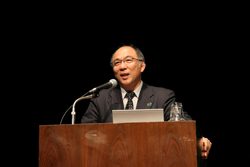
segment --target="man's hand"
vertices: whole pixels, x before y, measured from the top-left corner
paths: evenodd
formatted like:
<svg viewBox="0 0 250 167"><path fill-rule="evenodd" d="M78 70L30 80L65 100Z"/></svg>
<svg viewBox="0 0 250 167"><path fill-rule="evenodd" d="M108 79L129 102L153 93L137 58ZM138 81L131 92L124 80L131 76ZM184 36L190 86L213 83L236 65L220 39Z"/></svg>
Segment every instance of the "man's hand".
<svg viewBox="0 0 250 167"><path fill-rule="evenodd" d="M209 139L203 137L199 140L198 145L201 152L201 155L203 159L207 159L209 152L211 148L212 144Z"/></svg>

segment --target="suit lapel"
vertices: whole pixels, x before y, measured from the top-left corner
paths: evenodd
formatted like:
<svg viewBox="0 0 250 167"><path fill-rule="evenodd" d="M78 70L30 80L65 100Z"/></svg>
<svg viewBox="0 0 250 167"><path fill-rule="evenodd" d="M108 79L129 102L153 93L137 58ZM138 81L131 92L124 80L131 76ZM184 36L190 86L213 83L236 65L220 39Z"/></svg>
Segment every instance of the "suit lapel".
<svg viewBox="0 0 250 167"><path fill-rule="evenodd" d="M154 94L153 92L147 84L143 83L143 84L139 97L137 105L137 107L135 108L140 109L151 109L154 102L153 96Z"/></svg>
<svg viewBox="0 0 250 167"><path fill-rule="evenodd" d="M113 89L110 93L109 105L110 105L111 110L124 109L124 107L121 95L121 91L119 86L117 86L117 87Z"/></svg>

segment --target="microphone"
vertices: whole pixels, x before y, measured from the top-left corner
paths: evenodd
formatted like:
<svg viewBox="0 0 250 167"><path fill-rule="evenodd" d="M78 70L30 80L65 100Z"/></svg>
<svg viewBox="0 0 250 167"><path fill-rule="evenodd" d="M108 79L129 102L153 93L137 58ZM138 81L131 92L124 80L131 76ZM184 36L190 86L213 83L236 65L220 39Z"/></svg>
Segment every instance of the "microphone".
<svg viewBox="0 0 250 167"><path fill-rule="evenodd" d="M97 91L98 92L103 89L107 89L113 87L113 88L117 86L117 81L115 79L111 79L110 81L102 85L92 89L87 93L92 93Z"/></svg>

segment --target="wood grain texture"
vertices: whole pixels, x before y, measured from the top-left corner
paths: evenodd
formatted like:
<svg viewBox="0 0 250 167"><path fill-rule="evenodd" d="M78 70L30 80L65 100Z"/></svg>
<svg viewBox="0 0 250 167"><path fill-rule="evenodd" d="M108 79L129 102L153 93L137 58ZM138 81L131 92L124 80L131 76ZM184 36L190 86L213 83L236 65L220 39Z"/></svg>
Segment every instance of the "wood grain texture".
<svg viewBox="0 0 250 167"><path fill-rule="evenodd" d="M176 166L180 167L184 166L193 167L197 166L196 133L196 128L195 121L189 121L187 122L166 122L144 123L101 124L90 124L68 125L58 125L40 126L39 143L39 166L42 167L69 167L73 166L110 167L157 167L163 166L172 167Z"/></svg>

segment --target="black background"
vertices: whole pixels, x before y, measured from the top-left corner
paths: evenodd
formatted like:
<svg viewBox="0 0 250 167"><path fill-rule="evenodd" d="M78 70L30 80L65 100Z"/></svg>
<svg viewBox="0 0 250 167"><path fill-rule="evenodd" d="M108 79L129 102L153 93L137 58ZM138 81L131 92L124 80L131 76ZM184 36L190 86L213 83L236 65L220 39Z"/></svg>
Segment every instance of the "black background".
<svg viewBox="0 0 250 167"><path fill-rule="evenodd" d="M141 14L140 16L116 16L117 11L104 16L100 13L96 16L94 11L81 13L81 9L72 13L67 12L67 8L59 9L55 7L51 9L46 8L36 15L31 17L32 13L27 13L24 20L15 24L21 27L18 31L13 27L14 44L17 44L16 51L23 54L15 60L22 62L15 72L22 79L15 79L19 83L17 87L27 98L20 99L23 112L19 112L25 119L25 134L28 144L24 145L24 149L29 149L28 161L35 167L38 163L39 125L59 124L62 116L67 109L78 98L92 88L107 82L114 77L112 69L109 64L111 56L116 46L122 43L132 43L142 51L146 60L146 68L142 75L142 80L149 85L164 87L174 91L178 101L183 103L184 110L201 126L203 135L211 140L213 144L208 160L209 166L219 166L233 163L243 166L250 154L246 151L250 144L243 144L247 142L245 138L247 123L246 115L240 114L240 105L244 99L241 93L245 91L243 87L246 79L246 67L242 50L247 46L242 40L245 34L238 30L245 26L236 19L232 21L231 15L220 14L215 16L203 13L196 14L192 12L173 18L174 13L164 12L160 13L161 17ZM78 102L76 109L76 123L80 123L80 119L86 110L89 100ZM71 109L63 120L63 124L71 124ZM18 20L22 20L22 17L17 16Z"/></svg>

